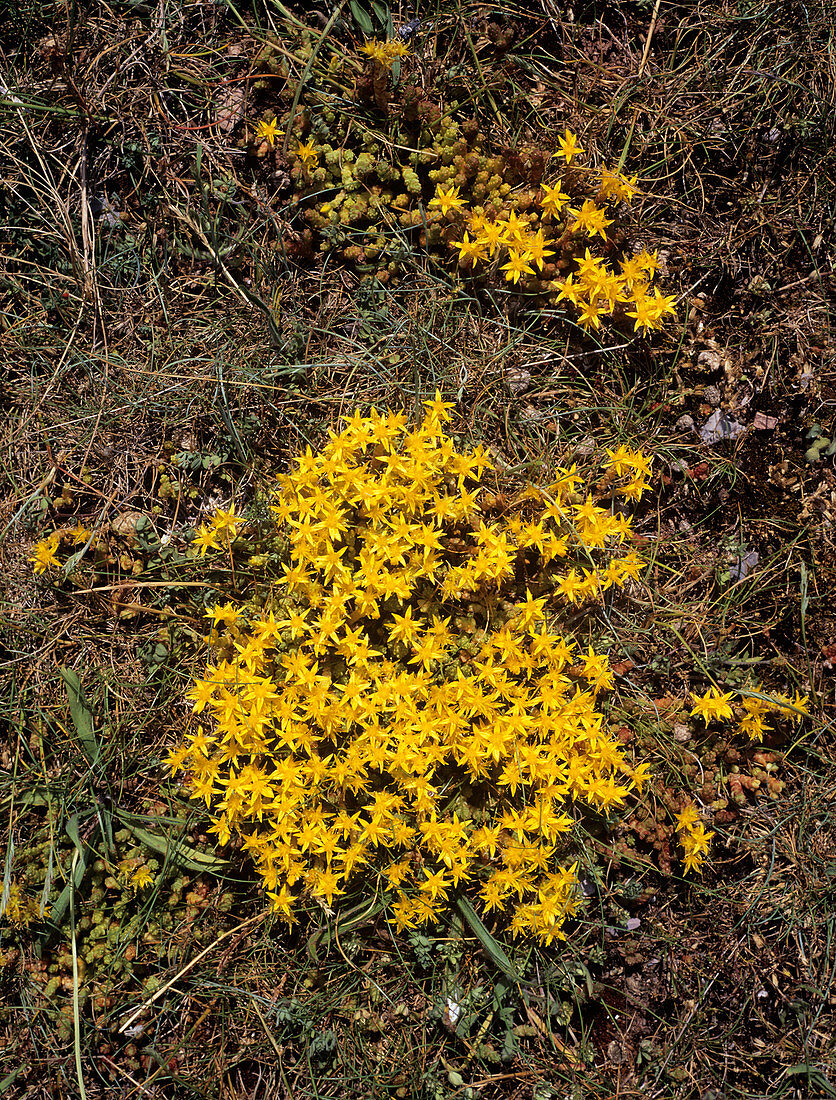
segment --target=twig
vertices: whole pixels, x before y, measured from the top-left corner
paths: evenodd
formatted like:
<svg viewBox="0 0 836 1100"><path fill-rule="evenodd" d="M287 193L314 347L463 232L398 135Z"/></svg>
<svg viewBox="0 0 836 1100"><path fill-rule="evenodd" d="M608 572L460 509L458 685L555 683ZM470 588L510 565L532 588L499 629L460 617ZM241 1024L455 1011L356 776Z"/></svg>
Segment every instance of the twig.
<svg viewBox="0 0 836 1100"><path fill-rule="evenodd" d="M653 35L657 21L661 0L656 0L653 11L648 31L638 72L638 76L641 77L645 68Z"/></svg>
<svg viewBox="0 0 836 1100"><path fill-rule="evenodd" d="M234 928L228 930L220 936L187 964L173 977L137 1008L123 1023L118 1030L120 1034L125 1032L141 1014L171 988L174 984L194 967L208 954L216 948L219 944L230 936L255 923L265 920L269 913L266 911L251 918Z"/></svg>
<svg viewBox="0 0 836 1100"><path fill-rule="evenodd" d="M314 61L328 34L338 18L347 0L340 0L322 31L319 39L313 49L299 80L290 112L289 119L282 147L282 155L286 156L292 131L295 121L296 113L303 89Z"/></svg>

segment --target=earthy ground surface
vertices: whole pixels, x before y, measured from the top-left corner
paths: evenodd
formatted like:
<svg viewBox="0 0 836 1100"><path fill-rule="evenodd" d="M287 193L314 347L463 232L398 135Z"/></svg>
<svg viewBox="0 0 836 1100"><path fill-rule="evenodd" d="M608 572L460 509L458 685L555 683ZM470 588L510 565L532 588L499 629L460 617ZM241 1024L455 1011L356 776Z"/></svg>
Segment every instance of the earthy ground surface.
<svg viewBox="0 0 836 1100"><path fill-rule="evenodd" d="M836 1096L836 770L834 763L836 351L831 324L836 183L836 58L832 12L825 0L494 4L433 0L426 9L357 0L331 8L243 2L65 4L0 0L0 392L3 401L0 808L5 846L0 953L0 1093L12 1097L603 1097ZM512 943L491 922L481 942L465 918L399 937L360 891L337 921L318 907L292 932L270 918L244 852L215 849L205 818L165 769L166 754L187 728L186 688L205 663L205 606L241 596L247 579L195 559L189 540L208 513L231 502L251 516L274 475L356 408L416 409L438 389L454 405L456 432L528 477L626 442L654 456L652 489L634 510L648 584L597 624L620 675L608 715L634 759L650 761L654 777L643 799L584 827L584 906L561 944ZM537 190L565 127L578 134L587 164L621 166L642 188L609 244L611 256L658 248L661 293L678 297L676 318L645 338L624 318L586 334L536 288L514 294L501 278L472 278L422 219L444 151L431 145L418 186L396 210L418 210L412 232L394 217L323 229L311 214L336 193L303 173L295 144L340 127L343 151L370 136L374 156L392 165L440 118L502 161L511 188ZM810 696L810 721L775 721L763 745L692 722L690 693L753 686ZM702 875L683 876L670 814L696 796L716 837ZM98 534L70 569L35 576L28 558L41 538L79 523ZM358 48L374 35L410 45L392 74L377 73ZM275 145L255 137L257 122L278 116ZM145 868L153 885L136 889L130 875ZM520 981L503 972L503 946Z"/></svg>

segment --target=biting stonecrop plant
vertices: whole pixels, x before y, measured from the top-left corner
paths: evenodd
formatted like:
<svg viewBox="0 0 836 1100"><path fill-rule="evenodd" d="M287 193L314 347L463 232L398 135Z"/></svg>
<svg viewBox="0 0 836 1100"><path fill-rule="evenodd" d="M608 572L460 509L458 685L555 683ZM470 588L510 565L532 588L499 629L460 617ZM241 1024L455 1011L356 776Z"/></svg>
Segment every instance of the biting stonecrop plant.
<svg viewBox="0 0 836 1100"><path fill-rule="evenodd" d="M675 296L665 296L650 285L658 269L658 252L643 250L619 261L619 272L614 271L603 258L593 256L588 246L578 255L578 234L585 234L590 240L597 234L607 243L606 229L615 220L607 217L608 208L597 203L605 200L628 201L635 192L635 181L603 168L598 179L600 186L595 199L587 198L579 208L570 205L571 196L563 192L560 180L541 186L533 201L534 212L518 214L523 205L519 201L499 212L478 207L468 211L457 187L439 188L431 204L445 216L454 210L465 228L460 240L450 239L449 246L458 249L458 263L475 274L477 265L504 273L505 281L540 294L546 288L555 307L567 302L575 309L577 324L587 331L602 328L602 319L619 311L634 323L634 330L659 330L666 315L675 315ZM561 271L563 278L547 278ZM566 141L575 137L566 130ZM550 264L549 257L559 257ZM571 146L573 156L578 148Z"/></svg>
<svg viewBox="0 0 836 1100"><path fill-rule="evenodd" d="M60 568L62 563L57 555L62 546L83 547L94 539L90 529L79 521L74 526L55 529L47 536L35 544L32 555L28 560L32 564L34 573L39 576Z"/></svg>
<svg viewBox="0 0 836 1100"><path fill-rule="evenodd" d="M212 660L189 692L196 727L169 756L172 772L185 771L192 797L214 811L211 830L222 844L237 836L256 864L276 912L290 922L303 895L330 907L361 878L385 895L398 930L436 921L458 891L481 900L484 911L506 913L512 933L553 941L578 905L570 807L573 800L603 812L621 805L647 778L647 765L631 766L607 728L598 700L614 683L607 656L550 626L555 613L601 599L602 592L639 580L644 564L626 543L631 521L614 504L640 497L649 477L649 460L625 446L610 453L593 499L576 467L561 468L547 489L529 484L502 505L480 484L491 463L484 450L460 451L444 429L451 408L436 395L419 427L409 430L404 414L356 413L317 454L308 449L281 482L271 506L273 527L253 560L267 568L268 589L245 605L219 604L210 610ZM239 533L241 520L228 512L203 528L194 543L205 554Z"/></svg>
<svg viewBox="0 0 836 1100"><path fill-rule="evenodd" d="M382 42L373 39L358 49L364 62L347 57L338 66L362 66L353 75L355 100L387 110L386 135L358 124L330 99L325 84L291 124L290 113L269 119L269 110L258 124L255 136L272 146L277 128L290 128L296 143L289 148L292 181L307 229L284 249L302 256L335 251L359 270L385 284L403 273L420 252L445 255L450 248L457 250L459 269L475 282L496 282L549 302L587 332L601 329L604 318L613 317L645 333L660 329L665 318L675 314L675 296L667 296L651 285L659 267L658 252L627 247L618 216L639 192L636 179L616 170L587 168L579 162L584 150L568 127L553 153L533 143L489 153L476 120L453 118L459 106L455 101L444 111L402 73L396 89L390 77L394 63L404 61L409 47L401 40ZM595 240L607 247L610 260L593 254ZM561 176L548 170L554 158L564 162ZM271 45L261 59L269 68Z"/></svg>

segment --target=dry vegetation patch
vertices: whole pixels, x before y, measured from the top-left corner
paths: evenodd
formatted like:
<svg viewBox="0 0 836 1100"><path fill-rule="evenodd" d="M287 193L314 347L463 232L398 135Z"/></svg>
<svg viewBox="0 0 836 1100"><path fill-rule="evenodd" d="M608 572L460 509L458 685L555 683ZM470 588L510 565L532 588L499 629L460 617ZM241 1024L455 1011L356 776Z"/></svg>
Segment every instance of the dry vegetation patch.
<svg viewBox="0 0 836 1100"><path fill-rule="evenodd" d="M358 0L323 7L274 3L65 5L0 0L0 389L3 403L0 616L0 815L4 845L0 939L0 1091L7 1095L495 1097L793 1097L834 1095L834 677L835 363L833 339L834 69L832 14L824 0L540 5L440 2L423 9ZM626 760L653 765L645 793L606 816L576 811L581 901L561 944L510 943L492 916L455 906L443 922L396 932L378 890L352 895L338 913L312 903L306 923L288 930L268 917L252 863L238 847L218 848L206 814L167 773L165 758L191 725L186 693L206 664L207 611L258 591L260 568L229 552L205 564L192 545L199 527L231 504L262 530L270 487L357 410L393 408L415 423L437 390L451 404L457 443L490 453L486 514L503 523L526 480L546 485L559 465L589 466L623 444L653 455L653 482L635 507L633 547L647 563L646 585L568 618L578 642L604 646L616 679L604 717ZM612 270L644 250L656 254L659 293L676 298L676 319L643 334L619 306L598 330L550 291L584 255L563 223L543 217L541 186L567 128L584 148L584 166L565 165L582 207L593 167L638 175L639 194L595 252ZM491 223L519 215L562 242L557 255L511 284L497 264L456 262L465 215L438 210L438 187L485 206ZM729 695L739 721L745 693L809 695L812 722L779 709L759 743L691 713L712 686ZM702 875L683 875L680 818L693 802L714 838Z"/></svg>

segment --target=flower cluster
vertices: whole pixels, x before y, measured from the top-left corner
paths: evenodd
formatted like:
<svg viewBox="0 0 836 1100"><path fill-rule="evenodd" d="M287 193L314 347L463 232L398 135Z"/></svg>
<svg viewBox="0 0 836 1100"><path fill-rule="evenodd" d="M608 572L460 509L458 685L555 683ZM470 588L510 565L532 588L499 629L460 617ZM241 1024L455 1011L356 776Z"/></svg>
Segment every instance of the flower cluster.
<svg viewBox="0 0 836 1100"><path fill-rule="evenodd" d="M647 461L635 452L613 451L606 462L607 508L579 491L584 481L575 467L561 468L548 488L527 484L510 502L490 495L481 483L492 462L481 447L462 452L444 429L451 408L436 395L420 425L410 431L402 413L355 414L321 451L301 454L272 503L272 541L284 563L271 593L240 607L229 603L210 608L212 661L189 692L195 728L170 755L172 772L185 771L193 797L213 810L212 830L222 844L238 836L262 876L275 911L290 922L302 896L330 907L359 875L378 880L399 930L438 920L456 891L480 898L485 911L505 913L513 933L553 940L578 904L571 840L573 801L604 811L620 805L647 777L647 766L630 767L599 709L598 696L614 685L607 655L554 629L554 614L639 578L644 563L622 544L631 536L630 522L613 504L619 495L636 497L635 470L647 471ZM202 528L196 543L203 553L241 522L227 511Z"/></svg>
<svg viewBox="0 0 836 1100"><path fill-rule="evenodd" d="M201 524L192 544L198 549L201 557L205 557L208 550L218 550L225 546L229 548L232 540L236 538L242 526L242 518L235 514L234 506L227 510L222 509L215 512L208 524Z"/></svg>
<svg viewBox="0 0 836 1100"><path fill-rule="evenodd" d="M712 722L737 720L737 731L755 742L762 742L765 732L772 728L763 721L768 714L779 714L796 722L809 715L808 698L797 693L792 697L782 693L764 694L760 684L737 692L723 692L712 686L702 696L692 692L693 708L690 715L701 719L707 729ZM677 815L677 829L684 852L685 871L699 871L707 855L709 842L714 833L706 832L692 803Z"/></svg>
<svg viewBox="0 0 836 1100"><path fill-rule="evenodd" d="M629 202L637 192L636 179L602 168L596 199L588 198L578 207L570 206L571 196L562 190L561 181L542 185L535 201L541 212L519 213L512 206L498 214L480 206L469 211L457 187L438 184L429 208L438 210L442 217L459 210L467 227L460 240L450 240L450 246L458 249L459 264L474 269L478 264L493 263L497 255L508 260L501 267L507 281L517 285L524 276L538 277L552 256L561 256L579 235L608 242L606 229L614 223L607 203ZM650 285L658 269L657 253L644 250L619 261L619 272L585 248L582 256L575 256L575 270L563 278L549 282L555 303L569 302L577 312L577 321L585 330L601 328L602 318L614 314L617 308L633 307L622 312L634 323L634 330L659 330L666 315L675 315L675 296L665 296ZM581 149L574 134L567 129L558 154L569 163Z"/></svg>
<svg viewBox="0 0 836 1100"><path fill-rule="evenodd" d="M62 563L57 556L58 552L62 545L77 546L84 546L92 537L92 532L85 526L79 522L74 527L54 530L45 538L37 542L34 547L32 556L28 559L31 564L36 575L41 575L59 569Z"/></svg>
<svg viewBox="0 0 836 1100"><path fill-rule="evenodd" d="M406 55L409 51L408 45L400 39L388 40L383 42L374 38L366 41L363 47L359 47L359 52L363 53L384 69L389 71L396 60Z"/></svg>
<svg viewBox="0 0 836 1100"><path fill-rule="evenodd" d="M684 865L686 873L692 871L699 871L708 853L709 843L715 833L706 831L695 806L692 802L681 812L675 815L677 822L676 830L679 835L679 840L684 852Z"/></svg>
<svg viewBox="0 0 836 1100"><path fill-rule="evenodd" d="M19 883L15 879L11 879L8 885L4 906L0 912L0 917L6 920L14 927L19 928L39 919L49 912L49 907L42 907L35 898L25 895Z"/></svg>
<svg viewBox="0 0 836 1100"><path fill-rule="evenodd" d="M743 691L739 700L739 708L737 716L731 704L735 692L722 693L714 686L701 696L692 693L692 699L695 705L691 712L692 717L700 716L706 727L713 721L738 719L738 732L748 736L751 741L762 742L764 734L772 728L764 722L768 714L780 714L796 722L809 715L808 697L796 693L793 698L781 693L764 694L761 685Z"/></svg>

